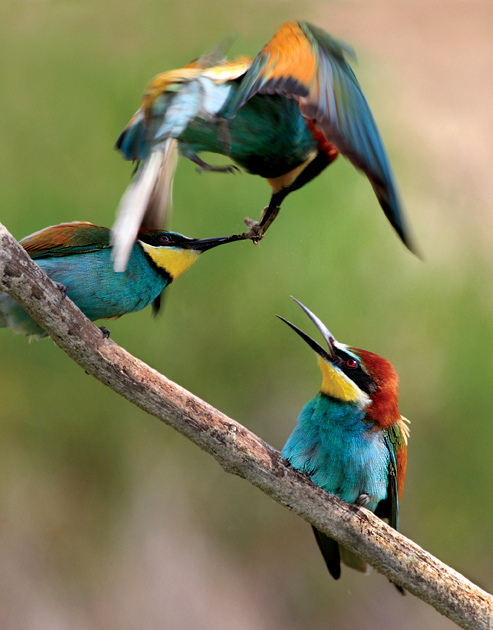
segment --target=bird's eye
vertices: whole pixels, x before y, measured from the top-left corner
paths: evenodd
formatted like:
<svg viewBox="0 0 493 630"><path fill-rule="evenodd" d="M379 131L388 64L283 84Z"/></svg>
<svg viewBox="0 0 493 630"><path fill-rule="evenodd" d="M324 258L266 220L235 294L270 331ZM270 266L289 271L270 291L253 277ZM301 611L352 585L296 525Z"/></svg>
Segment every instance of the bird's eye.
<svg viewBox="0 0 493 630"><path fill-rule="evenodd" d="M347 367L350 368L356 368L358 365L357 361L355 359L349 358L351 359L347 359L346 364Z"/></svg>
<svg viewBox="0 0 493 630"><path fill-rule="evenodd" d="M162 234L159 238L160 242L164 244L169 243L171 242L171 238L170 235L166 234Z"/></svg>

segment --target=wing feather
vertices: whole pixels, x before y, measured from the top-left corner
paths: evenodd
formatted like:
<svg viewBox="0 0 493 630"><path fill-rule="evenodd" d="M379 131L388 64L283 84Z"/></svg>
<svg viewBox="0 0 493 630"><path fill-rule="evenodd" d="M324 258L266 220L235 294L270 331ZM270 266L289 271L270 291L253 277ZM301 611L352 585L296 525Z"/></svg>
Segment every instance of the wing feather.
<svg viewBox="0 0 493 630"><path fill-rule="evenodd" d="M405 478L407 459L407 440L409 433L408 428L401 416L399 421L385 430L385 443L388 449L390 457L389 466L389 490L387 500L389 503L388 514L384 514L389 518L389 524L397 530L399 522L399 502L402 496Z"/></svg>
<svg viewBox="0 0 493 630"><path fill-rule="evenodd" d="M125 271L129 257L137 236L138 231L142 224L145 216L149 216L148 212L149 206L155 195L156 188L159 184L161 169L166 168L166 151L154 150L125 192L117 210L117 218L113 226L111 236L111 243L113 247L112 256L115 272L121 272ZM167 139L167 144L174 139Z"/></svg>
<svg viewBox="0 0 493 630"><path fill-rule="evenodd" d="M33 259L65 256L101 250L110 247L109 241L110 229L87 222L71 222L45 228L22 239L20 243Z"/></svg>
<svg viewBox="0 0 493 630"><path fill-rule="evenodd" d="M257 93L280 94L297 99L303 115L314 122L328 140L359 169L366 174L388 219L405 244L413 251L413 246L399 198L397 188L383 144L371 111L347 58L353 54L351 49L329 35L323 30L304 22L288 22L282 26L254 60L225 114L225 118L232 118L247 101Z"/></svg>

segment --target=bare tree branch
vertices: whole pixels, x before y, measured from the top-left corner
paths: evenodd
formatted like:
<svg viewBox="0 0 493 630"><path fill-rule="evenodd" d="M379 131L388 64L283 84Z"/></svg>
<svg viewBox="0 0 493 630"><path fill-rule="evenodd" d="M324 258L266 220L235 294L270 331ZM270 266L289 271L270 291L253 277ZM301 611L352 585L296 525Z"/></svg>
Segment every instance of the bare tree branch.
<svg viewBox="0 0 493 630"><path fill-rule="evenodd" d="M281 454L243 426L171 381L128 353L110 339L103 338L102 334L39 268L0 222L0 288L13 297L48 333L59 346L87 372L145 411L173 427L215 458L225 471L239 475L331 537L357 553L388 578L431 605L462 628L474 630L491 630L493 626L493 597L391 528L369 511L346 503L327 493L285 463Z"/></svg>

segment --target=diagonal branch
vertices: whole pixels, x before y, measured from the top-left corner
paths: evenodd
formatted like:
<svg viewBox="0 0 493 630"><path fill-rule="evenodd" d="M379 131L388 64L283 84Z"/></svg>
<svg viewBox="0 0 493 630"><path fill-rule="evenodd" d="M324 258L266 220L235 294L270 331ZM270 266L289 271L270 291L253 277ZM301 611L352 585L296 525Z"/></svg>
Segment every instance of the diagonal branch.
<svg viewBox="0 0 493 630"><path fill-rule="evenodd" d="M101 332L68 298L64 298L58 286L48 278L0 222L0 288L16 299L66 353L88 373L148 413L167 423L214 457L226 471L243 477L276 501L298 514L318 529L359 554L374 567L390 579L431 605L462 628L474 630L487 630L493 628L493 597L391 528L369 511L346 503L327 493L285 463L280 453L243 426L169 380L110 340L103 338Z"/></svg>

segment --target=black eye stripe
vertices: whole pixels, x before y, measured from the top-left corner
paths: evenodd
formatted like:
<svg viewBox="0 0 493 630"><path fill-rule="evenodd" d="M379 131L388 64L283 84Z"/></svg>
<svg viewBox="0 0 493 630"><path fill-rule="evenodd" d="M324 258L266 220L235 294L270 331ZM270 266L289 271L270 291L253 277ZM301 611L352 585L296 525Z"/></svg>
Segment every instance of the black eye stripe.
<svg viewBox="0 0 493 630"><path fill-rule="evenodd" d="M362 366L359 360L346 352L338 348L334 349L337 359L337 363L342 372L349 378L364 392L371 396L377 388L377 384L370 376Z"/></svg>

